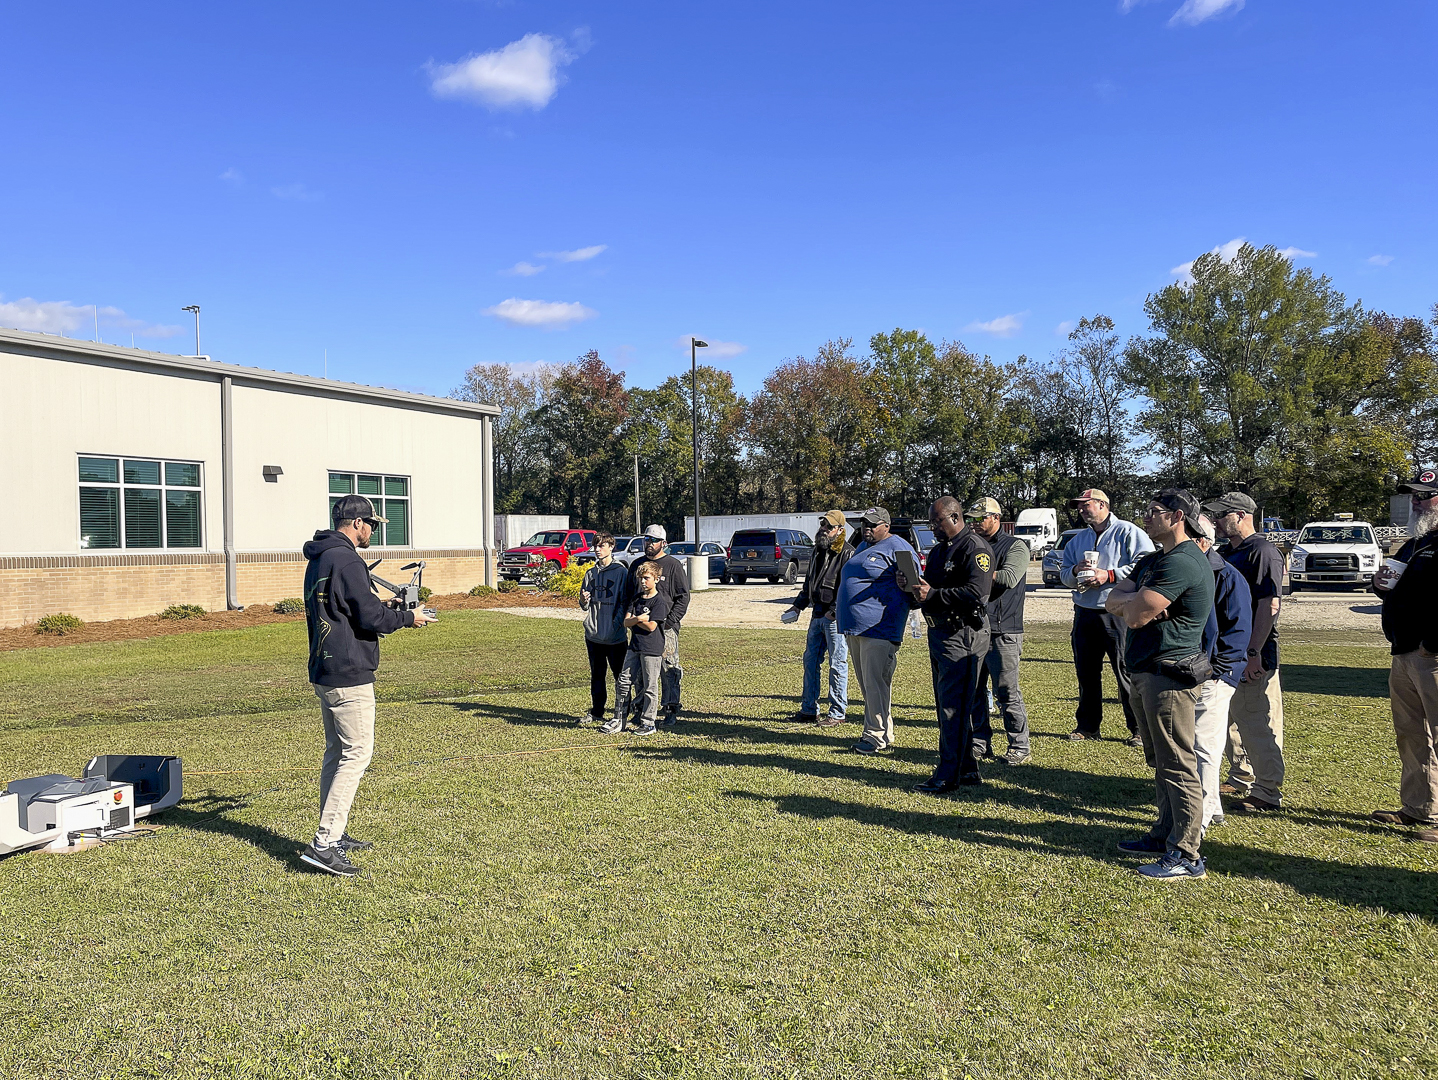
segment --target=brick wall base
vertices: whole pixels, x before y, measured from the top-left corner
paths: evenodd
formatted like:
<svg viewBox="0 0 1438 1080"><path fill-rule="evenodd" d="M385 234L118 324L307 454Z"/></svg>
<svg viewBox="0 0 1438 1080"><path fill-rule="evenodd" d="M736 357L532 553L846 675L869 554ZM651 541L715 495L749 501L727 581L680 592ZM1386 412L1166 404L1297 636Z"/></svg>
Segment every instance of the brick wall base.
<svg viewBox="0 0 1438 1080"><path fill-rule="evenodd" d="M197 604L208 610L223 610L226 606L223 556L217 554L0 557L0 628L32 623L47 614L66 612L89 622L138 617L156 613L173 604ZM387 550L364 553L369 562L382 556L384 561L374 572L398 585L411 577L399 567L420 558L427 562L423 583L440 595L464 591L484 581L485 553L477 550ZM299 552L237 554L237 592L240 605L271 604L283 598L301 596L306 562Z"/></svg>

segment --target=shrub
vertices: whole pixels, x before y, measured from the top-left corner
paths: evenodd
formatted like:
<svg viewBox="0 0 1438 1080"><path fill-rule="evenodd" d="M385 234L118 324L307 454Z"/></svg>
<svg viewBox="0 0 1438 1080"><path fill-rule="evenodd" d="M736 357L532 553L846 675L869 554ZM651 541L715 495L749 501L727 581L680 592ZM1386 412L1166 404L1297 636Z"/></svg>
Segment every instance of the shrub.
<svg viewBox="0 0 1438 1080"><path fill-rule="evenodd" d="M158 615L162 618L172 620L180 620L196 618L204 616L206 612L204 608L198 605L190 604L179 604L168 607Z"/></svg>
<svg viewBox="0 0 1438 1080"><path fill-rule="evenodd" d="M503 588L504 585L512 583L506 581L501 583L500 590L481 584L476 585L467 593L472 597L484 597L496 595L497 591L510 591Z"/></svg>
<svg viewBox="0 0 1438 1080"><path fill-rule="evenodd" d="M497 584L497 592L502 593L509 593L519 590L520 586L517 581L510 579L504 579Z"/></svg>
<svg viewBox="0 0 1438 1080"><path fill-rule="evenodd" d="M426 586L421 586L418 593L419 599L422 604L427 602L433 594L433 590Z"/></svg>
<svg viewBox="0 0 1438 1080"><path fill-rule="evenodd" d="M274 605L274 612L282 614L294 614L301 613L305 610L304 599L297 597L283 599Z"/></svg>
<svg viewBox="0 0 1438 1080"><path fill-rule="evenodd" d="M559 571L549 562L531 565L527 571L529 577L538 591L547 591L551 580Z"/></svg>
<svg viewBox="0 0 1438 1080"><path fill-rule="evenodd" d="M566 597L578 598L581 585L590 564L577 564L572 562L565 569L551 575L545 587L547 591Z"/></svg>
<svg viewBox="0 0 1438 1080"><path fill-rule="evenodd" d="M66 613L57 613L42 617L35 623L35 633L60 636L77 631L84 626L84 622L76 616Z"/></svg>

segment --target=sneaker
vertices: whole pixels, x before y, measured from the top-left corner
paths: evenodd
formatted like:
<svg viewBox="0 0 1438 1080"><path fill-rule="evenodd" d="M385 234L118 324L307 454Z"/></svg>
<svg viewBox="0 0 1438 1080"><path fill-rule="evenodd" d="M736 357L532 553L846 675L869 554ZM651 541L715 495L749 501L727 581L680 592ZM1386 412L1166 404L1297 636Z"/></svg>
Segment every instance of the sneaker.
<svg viewBox="0 0 1438 1080"><path fill-rule="evenodd" d="M1417 819L1412 817L1400 809L1391 811L1383 810L1374 811L1370 816L1372 820L1381 823L1413 827L1425 824Z"/></svg>
<svg viewBox="0 0 1438 1080"><path fill-rule="evenodd" d="M1203 879L1206 875L1206 863L1202 857L1190 860L1186 858L1177 849L1169 852L1157 862L1136 867L1137 873L1154 880Z"/></svg>
<svg viewBox="0 0 1438 1080"><path fill-rule="evenodd" d="M622 732L623 728L623 722L622 718L616 716L602 726L599 730L599 734L610 735L616 735Z"/></svg>
<svg viewBox="0 0 1438 1080"><path fill-rule="evenodd" d="M1241 796L1247 796L1248 792L1248 788L1241 788L1229 782L1223 782L1219 788L1220 795Z"/></svg>
<svg viewBox="0 0 1438 1080"><path fill-rule="evenodd" d="M1205 828L1220 827L1224 826L1226 822L1225 816L1221 814L1216 814L1209 822Z"/></svg>
<svg viewBox="0 0 1438 1080"><path fill-rule="evenodd" d="M1137 734L1133 734L1126 740L1126 744L1130 747L1142 749L1143 745L1141 737Z"/></svg>
<svg viewBox="0 0 1438 1080"><path fill-rule="evenodd" d="M856 752L865 755L875 755L889 752L891 748L887 747L880 747L873 743L866 740L862 740L850 748Z"/></svg>
<svg viewBox="0 0 1438 1080"><path fill-rule="evenodd" d="M1264 813L1278 811L1282 808L1280 804L1269 802L1249 795L1235 804L1237 808L1249 813Z"/></svg>
<svg viewBox="0 0 1438 1080"><path fill-rule="evenodd" d="M1133 854L1161 854L1169 850L1165 841L1145 836L1135 840L1118 841L1117 848L1123 852Z"/></svg>
<svg viewBox="0 0 1438 1080"><path fill-rule="evenodd" d="M601 723L600 719L592 710L584 714L576 720L576 725L581 727L593 724Z"/></svg>
<svg viewBox="0 0 1438 1080"><path fill-rule="evenodd" d="M1438 844L1438 829L1423 829L1415 832L1410 835L1412 840L1420 842L1434 844Z"/></svg>
<svg viewBox="0 0 1438 1080"><path fill-rule="evenodd" d="M1032 762L1032 756L1030 751L1013 748L1010 748L1002 759L1006 765L1013 766L1018 766Z"/></svg>
<svg viewBox="0 0 1438 1080"><path fill-rule="evenodd" d="M345 852L367 850L373 847L373 842L366 841L355 839L346 832L336 846Z"/></svg>
<svg viewBox="0 0 1438 1080"><path fill-rule="evenodd" d="M827 727L838 726L846 723L846 717L842 716L827 715L815 721L816 725L822 727Z"/></svg>
<svg viewBox="0 0 1438 1080"><path fill-rule="evenodd" d="M1081 741L1098 741L1099 735L1095 732L1091 733L1076 729L1067 736L1068 741L1078 742Z"/></svg>
<svg viewBox="0 0 1438 1080"><path fill-rule="evenodd" d="M791 722L803 724L812 724L817 723L819 719L817 713L807 713L800 711L789 718Z"/></svg>
<svg viewBox="0 0 1438 1080"><path fill-rule="evenodd" d="M644 724L632 729L630 733L636 736L646 736L655 734L657 730L656 724Z"/></svg>
<svg viewBox="0 0 1438 1080"><path fill-rule="evenodd" d="M337 845L320 848L311 843L301 852L300 861L312 867L337 876L352 877L360 874L360 869L351 862L344 851Z"/></svg>

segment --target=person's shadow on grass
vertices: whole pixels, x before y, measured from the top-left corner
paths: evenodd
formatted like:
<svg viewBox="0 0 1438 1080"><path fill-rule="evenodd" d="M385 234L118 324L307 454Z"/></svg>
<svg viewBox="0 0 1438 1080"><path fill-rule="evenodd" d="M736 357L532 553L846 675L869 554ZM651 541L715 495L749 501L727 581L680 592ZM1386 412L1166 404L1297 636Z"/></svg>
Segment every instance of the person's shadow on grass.
<svg viewBox="0 0 1438 1080"><path fill-rule="evenodd" d="M238 820L229 815L248 808L256 797L255 793L228 795L208 794L187 798L164 813L161 820L165 825L224 835L250 844L275 860L297 869L302 869L298 854L303 845L294 838L261 826Z"/></svg>

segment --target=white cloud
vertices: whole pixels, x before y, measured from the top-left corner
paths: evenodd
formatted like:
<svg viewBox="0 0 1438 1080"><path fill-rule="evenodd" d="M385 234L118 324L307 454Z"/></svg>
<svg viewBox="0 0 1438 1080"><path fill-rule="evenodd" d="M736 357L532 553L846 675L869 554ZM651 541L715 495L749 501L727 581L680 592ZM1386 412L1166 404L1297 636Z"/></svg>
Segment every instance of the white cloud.
<svg viewBox="0 0 1438 1080"><path fill-rule="evenodd" d="M28 297L6 302L0 299L0 326L67 336L79 330L87 337L92 333L97 315L102 329L119 329L139 337L166 338L181 334L183 327L152 324L130 317L121 309L111 306L95 308L89 305L76 305L66 301L40 301Z"/></svg>
<svg viewBox="0 0 1438 1080"><path fill-rule="evenodd" d="M596 257L607 249L607 245L594 245L568 251L546 252L540 252L538 257L551 258L561 262L576 262L587 261Z"/></svg>
<svg viewBox="0 0 1438 1080"><path fill-rule="evenodd" d="M1317 258L1317 252L1307 251L1293 246L1289 246L1279 251L1278 253L1291 261L1296 258Z"/></svg>
<svg viewBox="0 0 1438 1080"><path fill-rule="evenodd" d="M536 275L544 271L545 267L541 265L536 265L525 261L521 261L502 273L510 275L527 277Z"/></svg>
<svg viewBox="0 0 1438 1080"><path fill-rule="evenodd" d="M1224 263L1231 263L1237 255L1245 242L1246 237L1239 237L1211 249L1211 253L1218 255ZM1185 284L1192 281L1191 272L1194 260L1190 260L1170 269L1170 273L1179 276Z"/></svg>
<svg viewBox="0 0 1438 1080"><path fill-rule="evenodd" d="M1197 25L1226 11L1236 12L1244 6L1245 0L1184 0L1184 2L1171 18L1168 25Z"/></svg>
<svg viewBox="0 0 1438 1080"><path fill-rule="evenodd" d="M219 175L219 179L235 187L244 186L245 178L241 172L236 168L232 166Z"/></svg>
<svg viewBox="0 0 1438 1080"><path fill-rule="evenodd" d="M498 50L469 56L453 64L430 64L431 90L436 97L474 100L492 109L544 108L556 94L562 79L559 69L573 61L578 55L558 39L544 34L530 33Z"/></svg>
<svg viewBox="0 0 1438 1080"><path fill-rule="evenodd" d="M1076 327L1077 323L1070 320L1061 321L1055 328L1054 333L1057 336L1061 336L1065 337Z"/></svg>
<svg viewBox="0 0 1438 1080"><path fill-rule="evenodd" d="M1018 313L1006 314L985 322L972 322L965 327L965 331L975 331L990 334L997 337L1007 338L1013 336L1022 330L1024 318L1028 315L1028 311Z"/></svg>
<svg viewBox="0 0 1438 1080"><path fill-rule="evenodd" d="M288 201L314 202L323 200L324 194L309 188L304 183L297 182L293 183L271 187L271 193L277 198Z"/></svg>
<svg viewBox="0 0 1438 1080"><path fill-rule="evenodd" d="M1381 267L1388 266L1393 261L1394 257L1390 255L1376 254L1369 257L1367 261L1370 265Z"/></svg>
<svg viewBox="0 0 1438 1080"><path fill-rule="evenodd" d="M556 302L510 298L483 310L482 314L489 315L515 326L551 329L563 328L575 323L595 317L599 313L577 302Z"/></svg>
<svg viewBox="0 0 1438 1080"><path fill-rule="evenodd" d="M689 353L691 336L707 342L708 347L700 350L698 355L701 360L707 358L712 360L733 358L747 351L748 346L737 342L729 342L698 334L692 335L685 334L674 340L675 347L686 353Z"/></svg>

